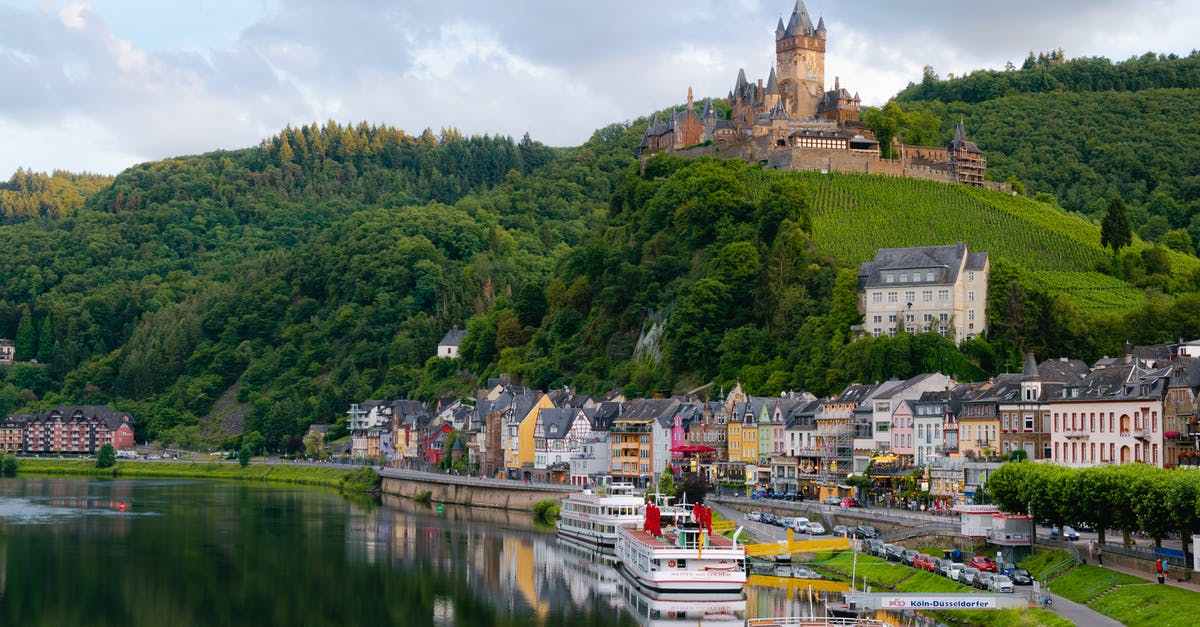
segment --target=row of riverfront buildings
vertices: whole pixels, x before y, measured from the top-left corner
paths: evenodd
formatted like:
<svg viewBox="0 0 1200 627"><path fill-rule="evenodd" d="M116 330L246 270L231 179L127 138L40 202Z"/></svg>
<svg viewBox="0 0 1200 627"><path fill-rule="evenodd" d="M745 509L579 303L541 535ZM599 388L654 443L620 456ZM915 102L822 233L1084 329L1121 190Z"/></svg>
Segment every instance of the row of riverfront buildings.
<svg viewBox="0 0 1200 627"><path fill-rule="evenodd" d="M497 378L467 400L447 401L432 411L413 401L370 401L351 407L353 452L365 456L378 456L395 466L426 467L443 461L462 462L469 472L486 476L588 485L617 480L647 485L669 468L678 474L698 473L709 480L816 497L851 495L848 477L867 476L880 494L895 489L898 479L919 476L934 497L950 502L968 501L996 462L1022 450L1029 459L1076 467L1124 463L1144 463L1160 467L1199 468L1200 344L1199 340L1162 346L1128 347L1124 355L1090 364L1064 357L1037 362L1030 353L1021 373L1003 374L985 381L958 382L940 373L926 373L909 379L850 385L838 395L820 399L802 391L770 397L749 396L738 386L710 401L689 397L626 399L615 393L600 398L563 390L537 391Z"/></svg>
<svg viewBox="0 0 1200 627"><path fill-rule="evenodd" d="M0 452L30 454L93 454L106 444L112 444L117 451L135 446L134 419L129 413L116 411L104 406L61 406L43 413L9 415L0 420Z"/></svg>

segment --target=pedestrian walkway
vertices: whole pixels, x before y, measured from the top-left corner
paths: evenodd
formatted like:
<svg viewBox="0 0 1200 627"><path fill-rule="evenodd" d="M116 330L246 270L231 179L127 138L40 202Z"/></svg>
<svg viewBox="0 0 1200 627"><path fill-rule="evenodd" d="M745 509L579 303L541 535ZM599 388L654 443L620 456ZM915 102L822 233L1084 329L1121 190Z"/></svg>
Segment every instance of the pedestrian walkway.
<svg viewBox="0 0 1200 627"><path fill-rule="evenodd" d="M1150 583L1155 583L1155 576L1153 572L1150 572L1112 564L1110 559L1110 563L1099 567L1141 578L1146 580ZM1195 592L1200 592L1200 584L1186 581L1181 581L1168 577L1167 581L1162 585L1169 585ZM1167 571L1169 575L1176 574L1184 569L1173 567Z"/></svg>
<svg viewBox="0 0 1200 627"><path fill-rule="evenodd" d="M1095 611L1085 605L1077 603L1059 595L1051 594L1053 605L1051 611L1077 625L1085 625L1089 627L1120 627L1122 623Z"/></svg>

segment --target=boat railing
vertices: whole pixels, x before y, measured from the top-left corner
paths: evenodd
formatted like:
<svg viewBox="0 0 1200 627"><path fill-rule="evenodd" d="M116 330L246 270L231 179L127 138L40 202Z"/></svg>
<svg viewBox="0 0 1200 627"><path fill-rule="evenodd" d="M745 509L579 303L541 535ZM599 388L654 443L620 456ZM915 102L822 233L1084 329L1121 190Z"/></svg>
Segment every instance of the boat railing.
<svg viewBox="0 0 1200 627"><path fill-rule="evenodd" d="M775 617L753 618L746 620L746 627L785 627L792 626L815 627L883 627L887 624L877 619L863 618L835 617L813 616L808 617L790 616L788 617Z"/></svg>

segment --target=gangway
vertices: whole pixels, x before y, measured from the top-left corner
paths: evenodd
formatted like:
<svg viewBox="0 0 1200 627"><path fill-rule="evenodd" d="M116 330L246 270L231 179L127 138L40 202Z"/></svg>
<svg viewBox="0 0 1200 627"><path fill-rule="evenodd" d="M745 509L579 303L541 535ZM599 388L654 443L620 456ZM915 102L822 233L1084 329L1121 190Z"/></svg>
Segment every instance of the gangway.
<svg viewBox="0 0 1200 627"><path fill-rule="evenodd" d="M746 585L784 589L795 591L805 591L809 590L827 592L847 592L851 590L850 585L845 582L821 579L810 579L790 577L783 577L768 575L749 575Z"/></svg>
<svg viewBox="0 0 1200 627"><path fill-rule="evenodd" d="M745 545L747 557L758 557L799 553L809 553L846 550L850 550L850 540L844 537L837 537L798 541L793 539L793 530L788 529L788 539L769 543L749 544Z"/></svg>

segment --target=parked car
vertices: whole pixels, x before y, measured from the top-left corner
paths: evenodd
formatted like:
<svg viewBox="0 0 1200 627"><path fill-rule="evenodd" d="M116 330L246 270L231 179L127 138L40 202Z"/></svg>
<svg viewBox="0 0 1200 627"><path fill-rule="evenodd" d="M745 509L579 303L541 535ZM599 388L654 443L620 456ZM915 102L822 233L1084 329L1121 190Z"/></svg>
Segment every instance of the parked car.
<svg viewBox="0 0 1200 627"><path fill-rule="evenodd" d="M879 556L884 544L879 538L872 538L864 541L862 545L862 550L870 555Z"/></svg>
<svg viewBox="0 0 1200 627"><path fill-rule="evenodd" d="M776 524L781 527L788 528L792 526L793 517L783 516L776 516Z"/></svg>
<svg viewBox="0 0 1200 627"><path fill-rule="evenodd" d="M944 576L952 580L957 581L965 567L962 563L950 561L943 571Z"/></svg>
<svg viewBox="0 0 1200 627"><path fill-rule="evenodd" d="M930 572L944 576L945 576L945 568L952 563L951 560L943 558L933 558L932 561L933 567Z"/></svg>
<svg viewBox="0 0 1200 627"><path fill-rule="evenodd" d="M915 559L918 554L917 550L909 549L904 550L902 557L902 562L907 565L912 566Z"/></svg>
<svg viewBox="0 0 1200 627"><path fill-rule="evenodd" d="M1069 526L1063 526L1063 536L1066 540L1074 542L1079 540L1079 536L1076 530ZM1051 539L1059 539L1059 533L1057 528L1052 528L1050 534Z"/></svg>
<svg viewBox="0 0 1200 627"><path fill-rule="evenodd" d="M995 573L997 570L997 565L992 558L982 555L977 555L972 557L968 564L968 565L978 569L982 572L990 572Z"/></svg>
<svg viewBox="0 0 1200 627"><path fill-rule="evenodd" d="M905 551L904 547L897 545L890 544L886 546L886 559L890 561L899 562L903 562L903 556Z"/></svg>
<svg viewBox="0 0 1200 627"><path fill-rule="evenodd" d="M746 516L747 520L757 522L762 522L762 513L757 511L751 511Z"/></svg>
<svg viewBox="0 0 1200 627"><path fill-rule="evenodd" d="M974 577L972 584L975 588L982 589L990 589L990 585L996 574L991 572L982 571Z"/></svg>
<svg viewBox="0 0 1200 627"><path fill-rule="evenodd" d="M831 533L836 536L847 537L850 535L850 530L847 526L843 525L836 525L832 528Z"/></svg>
<svg viewBox="0 0 1200 627"><path fill-rule="evenodd" d="M821 535L826 533L826 529L824 527L822 523L815 521L810 521L806 527L805 532L811 535Z"/></svg>
<svg viewBox="0 0 1200 627"><path fill-rule="evenodd" d="M973 585L974 578L980 574L979 569L970 566L966 566L960 572L957 581L965 585Z"/></svg>
<svg viewBox="0 0 1200 627"><path fill-rule="evenodd" d="M825 498L822 502L827 505L831 505L835 506L840 505L842 498L835 496L830 496Z"/></svg>
<svg viewBox="0 0 1200 627"><path fill-rule="evenodd" d="M761 516L761 522L774 525L777 524L777 520L776 516L772 513L768 512L764 512Z"/></svg>
<svg viewBox="0 0 1200 627"><path fill-rule="evenodd" d="M996 574L991 577L988 590L989 589L994 592L1011 593L1014 591L1013 582L1008 576L1001 574Z"/></svg>
<svg viewBox="0 0 1200 627"><path fill-rule="evenodd" d="M932 572L934 569L933 559L931 555L924 553L919 553L914 557L912 565L915 568Z"/></svg>
<svg viewBox="0 0 1200 627"><path fill-rule="evenodd" d="M848 508L853 507L861 507L861 502L856 499L852 497L848 497L841 500L839 504L842 507Z"/></svg>
<svg viewBox="0 0 1200 627"><path fill-rule="evenodd" d="M856 537L868 539L877 538L881 537L878 531L873 525L858 525L854 531Z"/></svg>
<svg viewBox="0 0 1200 627"><path fill-rule="evenodd" d="M1033 579L1028 570L1020 568L1013 570L1009 573L1007 575L1015 585L1032 585Z"/></svg>

